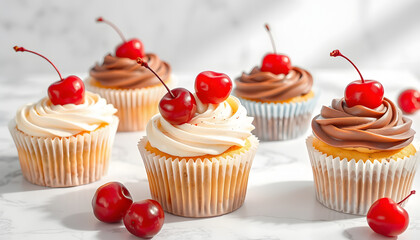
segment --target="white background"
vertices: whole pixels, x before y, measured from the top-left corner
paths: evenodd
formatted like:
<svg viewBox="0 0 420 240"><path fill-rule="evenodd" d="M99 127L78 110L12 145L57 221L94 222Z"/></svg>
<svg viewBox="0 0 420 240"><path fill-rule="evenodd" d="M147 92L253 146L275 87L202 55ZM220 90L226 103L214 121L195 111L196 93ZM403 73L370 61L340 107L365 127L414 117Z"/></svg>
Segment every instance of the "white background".
<svg viewBox="0 0 420 240"><path fill-rule="evenodd" d="M7 79L19 82L23 77L37 73L54 73L53 69L44 61L28 54L14 53L12 46L19 45L41 52L50 58L64 74L86 73L95 62L100 62L105 54L114 50L121 40L110 27L94 22L99 15L112 21L119 26L127 38L137 37L143 41L147 52L154 52L172 65L175 73L197 73L203 70L212 70L232 73L234 77L260 63L263 56L272 49L267 35L263 26L266 22L271 24L278 51L289 54L293 64L303 67L309 70L323 68L352 68L345 60L331 59L328 54L332 50L338 48L358 65L362 69L408 70L420 79L420 1L412 0L371 0L339 1L333 0L301 1L270 1L210 0L206 1L190 0L165 1L161 0L123 0L119 1L103 0L88 1L84 0L63 1L41 0L36 1L24 0L0 0L0 74L2 80ZM358 78L356 71L353 80ZM364 76L372 79L376 76Z"/></svg>

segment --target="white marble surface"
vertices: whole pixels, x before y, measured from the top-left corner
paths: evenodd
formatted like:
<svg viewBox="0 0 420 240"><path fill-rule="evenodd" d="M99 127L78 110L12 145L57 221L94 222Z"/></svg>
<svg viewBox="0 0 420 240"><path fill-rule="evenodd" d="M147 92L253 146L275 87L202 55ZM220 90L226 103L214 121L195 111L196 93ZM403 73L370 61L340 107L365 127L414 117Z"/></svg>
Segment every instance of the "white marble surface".
<svg viewBox="0 0 420 240"><path fill-rule="evenodd" d="M45 95L48 84L56 79L54 74L42 76L38 75L23 79L18 83L7 80L4 76L0 77L0 172L0 239L14 240L19 239L43 240L56 239L137 239L126 231L122 224L107 224L97 221L91 211L91 200L97 187L109 181L120 181L128 187L136 201L150 197L146 174L136 144L144 132L117 133L108 175L98 182L78 187L56 189L37 186L28 183L21 174L15 147L6 126L20 105L37 100ZM154 239L301 239L368 240L393 239L383 237L372 232L368 227L364 217L344 214L327 209L317 202L314 193L311 169L304 141L309 133L293 141L262 143L254 160L250 176L247 197L243 206L233 213L218 217L200 219L184 218L166 214L165 223L161 231ZM351 70L347 71L313 70L316 84L323 92L316 110L318 112L322 104L329 104L332 97L341 97L344 87L348 82L357 78L357 73ZM407 71L371 71L363 70L364 77L382 81L387 95L392 101L403 88L420 86L420 81ZM397 239L403 240L413 240L420 238L420 194L412 196L406 207L411 219L408 230ZM191 88L194 74L177 74L180 85ZM412 116L414 129L420 134L420 112ZM420 173L415 178L413 189L420 190Z"/></svg>

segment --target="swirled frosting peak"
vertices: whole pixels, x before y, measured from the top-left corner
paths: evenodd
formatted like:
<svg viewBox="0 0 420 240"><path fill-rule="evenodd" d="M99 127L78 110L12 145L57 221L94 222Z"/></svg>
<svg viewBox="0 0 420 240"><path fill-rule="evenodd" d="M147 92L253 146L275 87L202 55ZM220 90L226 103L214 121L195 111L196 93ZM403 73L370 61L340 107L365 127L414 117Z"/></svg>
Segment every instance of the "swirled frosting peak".
<svg viewBox="0 0 420 240"><path fill-rule="evenodd" d="M314 135L319 139L327 144L335 147L350 148L367 148L373 150L394 150L401 149L409 145L413 140L415 132L411 127L412 121L404 116L394 103L385 97L382 105L374 109L368 108L361 105L350 107L346 106L344 99L334 99L330 107L322 106L321 114L314 117L312 121L312 127Z"/></svg>
<svg viewBox="0 0 420 240"><path fill-rule="evenodd" d="M127 89L142 88L160 84L160 82L152 72L138 64L136 61L128 58L121 58L110 55L105 56L105 57L102 65L96 64L90 71L90 76L96 81L103 86L111 88L118 88ZM144 59L148 64L165 82L169 80L171 72L171 68L169 64L163 61L155 54L147 54Z"/></svg>
<svg viewBox="0 0 420 240"><path fill-rule="evenodd" d="M47 96L37 103L24 106L18 110L15 119L17 128L28 135L40 137L68 137L87 131L92 131L104 124L110 124L117 118L113 115L118 111L111 104L107 104L105 99L101 98L99 95L86 91L84 103L80 104L53 105Z"/></svg>
<svg viewBox="0 0 420 240"><path fill-rule="evenodd" d="M283 101L288 99L306 94L310 92L313 84L313 79L311 74L302 68L297 67L293 67L287 75L281 74L277 75L270 72L263 72L258 67L254 67L252 71L248 74L244 73L235 80L235 95L244 98L254 100L277 101Z"/></svg>
<svg viewBox="0 0 420 240"><path fill-rule="evenodd" d="M155 115L148 123L146 130L148 140L151 145L161 151L174 156L185 157L191 157L207 155L217 155L224 152L233 146L244 146L247 138L251 135L251 131L255 128L252 124L253 118L248 116L245 108L240 103L238 99L232 96L220 104L203 104L194 94L197 104L197 112L190 122L179 125L173 125L168 122L159 114Z"/></svg>

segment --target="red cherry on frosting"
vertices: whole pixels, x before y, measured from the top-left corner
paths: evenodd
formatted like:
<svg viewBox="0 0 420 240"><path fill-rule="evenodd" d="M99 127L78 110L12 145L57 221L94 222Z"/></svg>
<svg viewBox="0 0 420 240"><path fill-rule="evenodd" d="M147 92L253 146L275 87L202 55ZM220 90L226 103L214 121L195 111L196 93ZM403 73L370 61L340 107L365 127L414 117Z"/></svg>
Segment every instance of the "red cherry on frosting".
<svg viewBox="0 0 420 240"><path fill-rule="evenodd" d="M195 89L197 97L199 98L201 102L206 103L217 104L222 102L226 100L230 94L232 87L232 82L230 78L226 74L209 71L204 71L199 74L196 78L195 83Z"/></svg>
<svg viewBox="0 0 420 240"><path fill-rule="evenodd" d="M292 67L290 59L287 55L277 54L273 38L268 24L265 24L265 27L270 37L272 44L274 52L274 53L267 54L263 59L261 69L261 71L266 72L270 72L274 74L288 74Z"/></svg>
<svg viewBox="0 0 420 240"><path fill-rule="evenodd" d="M190 121L193 117L196 111L196 102L193 94L186 89L182 88L178 88L170 90L160 77L156 73L156 72L149 67L147 63L140 58L137 58L137 62L143 66L151 71L161 82L164 85L168 92L169 93L165 94L159 103L159 110L163 118L170 123L175 125L179 125Z"/></svg>
<svg viewBox="0 0 420 240"><path fill-rule="evenodd" d="M407 89L400 94L398 98L398 103L400 108L401 108L404 113L411 114L415 112L420 109L420 92L416 90L412 89Z"/></svg>
<svg viewBox="0 0 420 240"><path fill-rule="evenodd" d="M84 101L85 87L83 81L79 77L72 75L64 79L62 78L61 74L52 62L44 56L40 54L24 48L15 46L14 49L17 52L29 52L39 56L43 58L49 62L53 66L57 72L60 78L60 80L50 85L48 89L48 95L52 104L57 105L74 104L78 105L83 103Z"/></svg>
<svg viewBox="0 0 420 240"><path fill-rule="evenodd" d="M55 82L49 86L48 91L48 95L51 101L55 105L76 104L80 104L84 102L84 95L85 89L83 81L77 76L71 75L66 78L59 81Z"/></svg>
<svg viewBox="0 0 420 240"><path fill-rule="evenodd" d="M139 57L143 57L145 56L144 49L142 42L138 39L132 39L128 41L123 43L117 47L116 52L116 56L122 58L129 58L135 60Z"/></svg>
<svg viewBox="0 0 420 240"><path fill-rule="evenodd" d="M274 74L288 74L292 67L290 59L287 55L273 54L267 54L263 59L261 70L261 71L266 72L270 72Z"/></svg>
<svg viewBox="0 0 420 240"><path fill-rule="evenodd" d="M366 80L363 82L359 81L361 80L357 80L352 82L346 87L345 92L345 99L347 107L352 107L358 105L362 105L372 109L378 107L382 104L383 100L384 90L382 85L378 82L374 80Z"/></svg>
<svg viewBox="0 0 420 240"><path fill-rule="evenodd" d="M135 60L139 57L143 57L145 56L143 43L138 39L135 38L128 41L125 39L122 33L116 25L115 25L111 22L101 17L100 17L95 21L99 22L103 22L109 25L110 26L119 34L123 41L123 43L117 46L116 51L116 56L122 58L129 58Z"/></svg>
<svg viewBox="0 0 420 240"><path fill-rule="evenodd" d="M169 122L173 124L178 125L188 122L193 118L196 111L196 102L193 94L184 88L176 88L171 90L173 96L169 93L165 94L162 98L159 103L159 110L163 118Z"/></svg>
<svg viewBox="0 0 420 240"><path fill-rule="evenodd" d="M95 217L100 221L109 223L118 222L122 220L124 215L130 207L133 202L131 195L126 187L122 184L118 182L109 182L99 187L96 192L92 200L92 206Z"/></svg>
<svg viewBox="0 0 420 240"><path fill-rule="evenodd" d="M368 212L367 217L367 221L372 230L379 234L390 237L394 237L399 235L404 232L407 228L409 223L409 218L408 214L405 209L400 206L400 204L413 194L415 194L414 189L408 196L398 203L395 203L392 199L388 198L382 198L373 203Z"/></svg>
<svg viewBox="0 0 420 240"><path fill-rule="evenodd" d="M377 81L373 80L365 80L358 69L353 63L352 61L343 55L341 53L339 50L335 50L330 53L330 57L331 56L335 57L340 56L344 58L350 62L356 69L360 76L361 80L357 80L352 82L346 87L345 92L345 102L348 107L352 107L358 105L362 105L369 108L373 109L378 107L383 103L384 90L382 84Z"/></svg>

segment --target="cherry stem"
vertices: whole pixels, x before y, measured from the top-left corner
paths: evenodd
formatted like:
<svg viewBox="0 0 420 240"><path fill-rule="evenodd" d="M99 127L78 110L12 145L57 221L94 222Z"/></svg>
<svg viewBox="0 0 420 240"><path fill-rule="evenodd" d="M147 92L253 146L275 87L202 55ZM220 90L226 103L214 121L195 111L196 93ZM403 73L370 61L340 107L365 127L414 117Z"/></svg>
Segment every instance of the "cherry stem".
<svg viewBox="0 0 420 240"><path fill-rule="evenodd" d="M365 81L361 73L354 63L352 61L342 54L341 53L339 50L335 50L330 53L330 56L335 57L340 56L344 58L350 62L352 64L359 74L362 82L363 84Z"/></svg>
<svg viewBox="0 0 420 240"><path fill-rule="evenodd" d="M412 190L409 195L399 202L397 204L399 205L409 198L410 196L416 193L416 191L414 190Z"/></svg>
<svg viewBox="0 0 420 240"><path fill-rule="evenodd" d="M107 24L113 28L119 35L123 41L123 42L127 42L124 36L120 30L116 25L109 21L101 17L100 17L95 21L99 22L103 22Z"/></svg>
<svg viewBox="0 0 420 240"><path fill-rule="evenodd" d="M39 56L43 58L49 62L54 68L57 72L61 80L63 80L61 73L60 73L56 67L49 59L42 55L36 52L29 50L26 49L22 47L14 46L13 49L17 52L28 52Z"/></svg>
<svg viewBox="0 0 420 240"><path fill-rule="evenodd" d="M274 41L272 34L270 30L270 28L268 24L265 24L265 27L269 35L273 48L275 54L277 54L277 53Z"/></svg>
<svg viewBox="0 0 420 240"><path fill-rule="evenodd" d="M160 81L164 86L168 92L171 96L173 98L175 98L175 96L172 92L163 81L155 71L149 67L148 63L141 58L139 57L136 59L137 63L146 68L150 70Z"/></svg>

